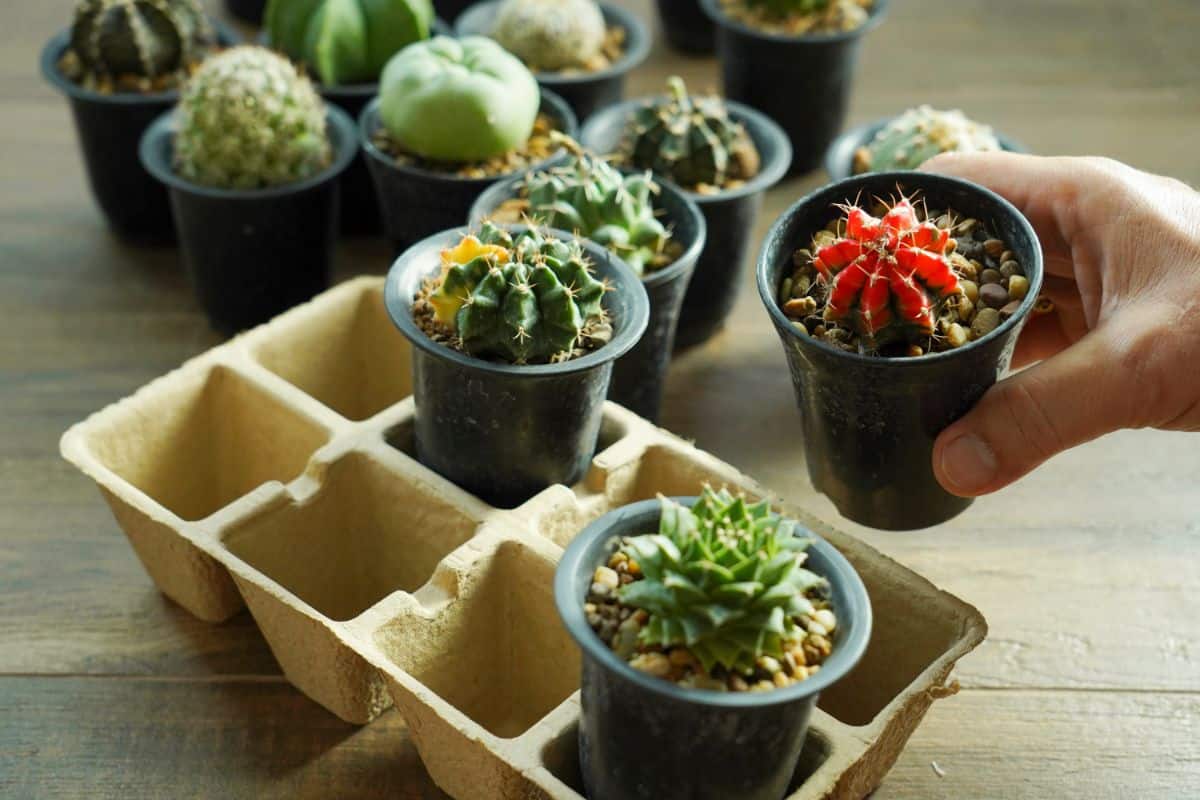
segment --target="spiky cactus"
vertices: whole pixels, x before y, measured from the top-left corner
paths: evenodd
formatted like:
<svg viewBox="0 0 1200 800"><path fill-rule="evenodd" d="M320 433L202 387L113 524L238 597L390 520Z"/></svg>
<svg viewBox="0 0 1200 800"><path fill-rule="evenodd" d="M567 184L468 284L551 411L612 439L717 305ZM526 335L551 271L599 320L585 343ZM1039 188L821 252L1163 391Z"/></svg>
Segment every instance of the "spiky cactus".
<svg viewBox="0 0 1200 800"><path fill-rule="evenodd" d="M280 49L290 58L308 66L322 83L332 85L377 80L390 57L411 43L429 38L434 13L430 0L379 0L372 2L357 0L270 0L264 13L264 24L271 46Z"/></svg>
<svg viewBox="0 0 1200 800"><path fill-rule="evenodd" d="M531 229L512 237L507 231L485 222L478 237L467 235L458 245L442 252L443 271L440 283L429 298L437 321L452 328L467 353L484 358L499 358L516 364L541 363L566 357L577 345L586 325L601 318L604 285L591 274L588 260L578 241L566 242Z"/></svg>
<svg viewBox="0 0 1200 800"><path fill-rule="evenodd" d="M999 151L1002 147L990 127L970 120L960 110L940 111L924 105L909 110L890 122L876 134L870 143L854 152L854 173L916 169L929 159L943 152Z"/></svg>
<svg viewBox="0 0 1200 800"><path fill-rule="evenodd" d="M495 25L490 35L535 71L556 71L585 65L599 55L604 45L606 28L602 13L594 0L504 0L497 12Z"/></svg>
<svg viewBox="0 0 1200 800"><path fill-rule="evenodd" d="M797 617L814 615L816 609L805 593L825 583L825 579L802 567L811 540L797 532L795 523L772 513L767 502L753 504L724 490L707 489L690 509L663 497L658 533L626 538L620 550L636 563L644 578L622 585L617 594L621 604L649 611L649 618L638 637L644 644L665 648L684 645L709 673L718 665L729 671L748 673L753 671L760 657L782 658L786 643L797 635Z"/></svg>
<svg viewBox="0 0 1200 800"><path fill-rule="evenodd" d="M652 197L659 190L648 173L624 175L605 161L583 151L572 140L559 134L552 137L572 150L571 158L560 166L528 176L525 183L530 215L552 227L576 232L607 248L632 267L639 276L658 265L669 237L668 231L655 216Z"/></svg>
<svg viewBox="0 0 1200 800"><path fill-rule="evenodd" d="M938 305L960 292L958 279L949 258L950 242L949 231L928 221L920 222L909 199L901 197L878 219L856 205L844 206L845 235L832 239L816 251L811 264L829 287L822 316L828 321L848 321L868 342L877 343L887 335L898 335L906 328L921 336L933 334Z"/></svg>
<svg viewBox="0 0 1200 800"><path fill-rule="evenodd" d="M204 57L207 50L215 45L215 33L197 0L78 0L70 36L70 46L84 74L96 78L115 79L128 76L153 79L183 71Z"/></svg>
<svg viewBox="0 0 1200 800"><path fill-rule="evenodd" d="M180 176L200 184L229 189L254 189L305 179L329 165L332 150L326 129L326 108L309 80L284 58L261 47L239 46L218 54L205 61L184 88L179 105L178 130L175 139L175 164Z"/></svg>
<svg viewBox="0 0 1200 800"><path fill-rule="evenodd" d="M741 124L731 119L723 101L717 96L690 96L681 77L673 76L667 81L668 95L665 101L653 101L638 109L630 118L622 145L626 162L640 169L648 169L684 187L691 188L699 186L722 187L731 181L746 180L759 172L760 157L752 139Z"/></svg>

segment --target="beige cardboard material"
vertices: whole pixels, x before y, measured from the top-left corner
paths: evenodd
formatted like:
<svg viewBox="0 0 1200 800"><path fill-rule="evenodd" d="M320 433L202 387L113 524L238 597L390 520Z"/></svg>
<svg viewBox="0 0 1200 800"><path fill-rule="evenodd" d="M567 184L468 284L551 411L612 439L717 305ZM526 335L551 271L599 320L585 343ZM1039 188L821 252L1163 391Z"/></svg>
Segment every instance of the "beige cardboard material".
<svg viewBox="0 0 1200 800"><path fill-rule="evenodd" d="M62 454L97 483L148 572L164 593L204 620L221 621L248 606L290 682L344 720L365 724L393 704L405 718L424 764L440 787L458 798L579 798L581 790L577 761L579 653L556 617L551 578L563 546L588 522L621 505L662 494L691 495L710 482L770 498L839 548L859 570L870 593L876 620L872 642L860 666L820 698L802 760L808 778L789 799L862 797L878 786L933 700L953 692L946 685L955 662L984 639L987 625L978 611L860 542L784 502L732 467L611 403L607 405L599 449L584 480L574 487L552 486L511 511L492 508L420 465L412 456L411 352L383 311L381 278L353 280L197 358L73 427L62 437Z"/></svg>

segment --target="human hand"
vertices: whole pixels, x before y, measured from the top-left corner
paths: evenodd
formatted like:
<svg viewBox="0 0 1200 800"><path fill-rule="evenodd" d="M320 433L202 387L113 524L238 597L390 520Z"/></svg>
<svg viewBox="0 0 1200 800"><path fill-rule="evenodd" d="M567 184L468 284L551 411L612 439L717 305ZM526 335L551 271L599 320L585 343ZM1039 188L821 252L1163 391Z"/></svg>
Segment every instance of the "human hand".
<svg viewBox="0 0 1200 800"><path fill-rule="evenodd" d="M1014 367L1040 362L993 385L973 409L938 435L933 452L933 471L945 489L963 497L990 493L1015 481L1057 453L1117 429L1146 427L1188 431L1200 431L1200 194L1178 181L1144 173L1112 160L1094 158L1051 158L1005 153L946 154L930 160L921 169L974 181L1004 196L1028 217L1042 242L1045 270L1043 293L1053 300L1056 312L1028 319L1014 354Z"/></svg>

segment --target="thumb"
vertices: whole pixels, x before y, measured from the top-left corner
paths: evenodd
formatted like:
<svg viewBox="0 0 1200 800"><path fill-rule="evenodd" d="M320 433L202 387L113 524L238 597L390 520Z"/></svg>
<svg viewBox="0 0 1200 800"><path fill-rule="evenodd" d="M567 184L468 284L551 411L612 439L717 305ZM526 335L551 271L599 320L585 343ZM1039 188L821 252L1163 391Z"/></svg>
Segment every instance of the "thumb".
<svg viewBox="0 0 1200 800"><path fill-rule="evenodd" d="M1001 381L989 389L973 409L938 435L933 452L933 467L936 478L947 491L960 496L975 496L990 493L1015 481L1057 453L1117 429L1133 425L1137 414L1129 373L1123 367L1130 347L1112 332L1120 327L1110 324L1101 326L1053 357Z"/></svg>

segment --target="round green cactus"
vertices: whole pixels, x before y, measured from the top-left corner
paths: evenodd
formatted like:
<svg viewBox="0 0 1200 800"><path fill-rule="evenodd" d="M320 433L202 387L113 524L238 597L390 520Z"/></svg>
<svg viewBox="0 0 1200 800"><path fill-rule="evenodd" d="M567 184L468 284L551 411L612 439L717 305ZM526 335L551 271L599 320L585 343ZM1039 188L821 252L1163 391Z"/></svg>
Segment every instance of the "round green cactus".
<svg viewBox="0 0 1200 800"><path fill-rule="evenodd" d="M126 75L154 78L185 69L203 57L207 49L215 45L215 34L197 0L80 0L76 6L70 37L71 47L84 70L94 76L116 77Z"/></svg>
<svg viewBox="0 0 1200 800"><path fill-rule="evenodd" d="M743 125L730 118L725 104L716 96L694 97L689 95L682 79L672 76L668 81L668 96L665 101L653 101L636 110L630 118L623 144L624 158L634 167L650 170L684 187L710 186L721 187L734 180L745 180L757 174L760 166L760 155Z"/></svg>
<svg viewBox="0 0 1200 800"><path fill-rule="evenodd" d="M601 318L604 285L591 275L585 254L578 242L564 242L531 229L515 237L489 223L484 223L479 237L467 236L454 248L443 252L443 275L439 286L429 299L438 322L453 328L465 351L480 358L499 358L516 364L539 363L562 359L575 348L586 325Z"/></svg>
<svg viewBox="0 0 1200 800"><path fill-rule="evenodd" d="M529 175L525 183L530 215L551 227L573 231L609 249L641 275L653 267L662 254L669 237L668 231L655 216L652 195L658 191L649 174L623 175L608 163L582 151L574 142L560 135L555 138L566 142L573 150L571 158L561 166Z"/></svg>
<svg viewBox="0 0 1200 800"><path fill-rule="evenodd" d="M387 64L381 80L379 112L383 127L401 148L419 157L446 162L480 161L504 154L524 144L530 137L540 104L540 94L535 78L520 61L487 37L467 37L456 40L445 37L438 37L406 47Z"/></svg>
<svg viewBox="0 0 1200 800"><path fill-rule="evenodd" d="M855 152L853 165L855 173L918 169L925 161L943 152L968 152L1001 150L1001 146L990 127L972 121L959 110L941 111L923 105L906 112L890 122L864 147Z"/></svg>
<svg viewBox="0 0 1200 800"><path fill-rule="evenodd" d="M270 43L294 60L307 65L323 84L333 85L377 80L390 57L409 44L429 38L434 13L430 0L269 0L264 16L264 23Z"/></svg>
<svg viewBox="0 0 1200 800"><path fill-rule="evenodd" d="M310 82L286 59L261 47L240 46L218 53L204 62L184 88L178 108L178 130L174 141L176 171L185 178L203 185L234 189L253 189L303 180L329 165L332 151L326 128L326 108Z"/></svg>
<svg viewBox="0 0 1200 800"><path fill-rule="evenodd" d="M491 35L506 49L536 71L553 71L581 67L599 56L604 45L606 34L606 25L601 11L593 0L505 0L498 9Z"/></svg>
<svg viewBox="0 0 1200 800"><path fill-rule="evenodd" d="M621 586L617 595L622 604L646 610L650 616L639 636L644 644L663 647L686 646L710 674L717 665L731 672L750 674L761 656L783 658L784 644L798 635L796 617L813 615L816 609L805 593L827 582L802 566L811 540L797 533L795 523L772 513L766 501L751 505L741 497L707 488L691 509L664 498L658 533L626 538L620 549L637 564L644 578Z"/></svg>

